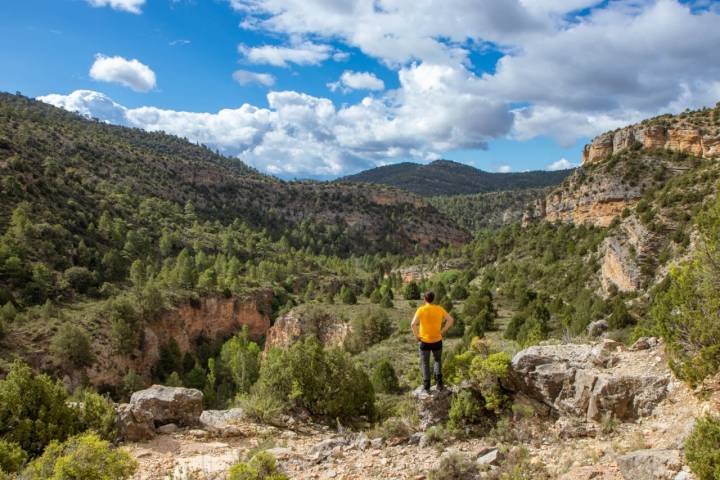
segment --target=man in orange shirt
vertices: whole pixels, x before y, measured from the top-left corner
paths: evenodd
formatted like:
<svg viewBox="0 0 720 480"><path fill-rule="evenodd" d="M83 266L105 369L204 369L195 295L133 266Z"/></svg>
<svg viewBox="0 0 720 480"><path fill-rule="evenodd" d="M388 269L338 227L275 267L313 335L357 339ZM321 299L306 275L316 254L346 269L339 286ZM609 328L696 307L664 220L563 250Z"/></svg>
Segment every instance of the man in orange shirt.
<svg viewBox="0 0 720 480"><path fill-rule="evenodd" d="M429 291L424 294L425 304L417 309L411 324L412 331L419 343L420 351L420 361L423 374L423 387L427 393L430 389L430 368L429 361L431 352L434 360L434 373L437 389L442 391L443 386L441 359L442 353L442 340L445 333L454 323L454 319L447 313L443 307L433 304L435 294Z"/></svg>

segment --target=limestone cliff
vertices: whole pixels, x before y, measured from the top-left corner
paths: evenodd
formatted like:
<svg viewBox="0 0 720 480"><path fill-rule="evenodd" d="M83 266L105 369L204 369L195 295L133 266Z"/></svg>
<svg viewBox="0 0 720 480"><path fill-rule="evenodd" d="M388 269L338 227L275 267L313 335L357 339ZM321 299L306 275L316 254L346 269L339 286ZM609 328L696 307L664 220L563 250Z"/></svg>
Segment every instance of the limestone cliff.
<svg viewBox="0 0 720 480"><path fill-rule="evenodd" d="M325 310L301 306L293 309L278 319L268 332L265 344L265 352L274 347L287 348L297 341L308 336L315 336L323 345L332 346L341 346L350 331L350 326L347 321Z"/></svg>
<svg viewBox="0 0 720 480"><path fill-rule="evenodd" d="M591 144L585 146L583 152L583 164L590 164L626 150L636 145L649 149L662 149L690 154L698 157L709 158L720 158L720 133L717 128L708 130L695 126L689 122L682 121L669 126L662 124L640 124L605 133L595 138Z"/></svg>
<svg viewBox="0 0 720 480"><path fill-rule="evenodd" d="M159 360L161 346L173 339L177 344L181 352L196 352L200 341L216 342L229 337L247 326L252 337L257 339L265 335L270 327L270 304L272 296L271 292L263 290L243 299L235 298L207 297L194 302L183 303L176 307L163 313L158 320L144 324L142 349L131 356L114 353L108 338L96 338L95 348L97 362L86 372L90 383L97 386L116 386L131 368L148 380L152 366Z"/></svg>
<svg viewBox="0 0 720 480"><path fill-rule="evenodd" d="M608 226L617 215L637 201L649 187L654 187L671 177L685 171L689 168L684 162L687 156L699 158L715 159L720 158L720 106L713 109L706 109L674 115L664 115L646 120L640 123L600 135L584 148L582 166L542 200L535 202L523 218L524 223L536 219Z"/></svg>

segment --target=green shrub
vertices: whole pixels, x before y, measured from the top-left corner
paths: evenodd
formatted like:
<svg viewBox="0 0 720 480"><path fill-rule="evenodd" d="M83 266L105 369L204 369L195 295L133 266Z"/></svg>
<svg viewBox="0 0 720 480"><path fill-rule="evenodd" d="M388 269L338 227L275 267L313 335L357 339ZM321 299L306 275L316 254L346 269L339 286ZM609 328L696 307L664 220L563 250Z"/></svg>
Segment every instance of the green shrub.
<svg viewBox="0 0 720 480"><path fill-rule="evenodd" d="M376 307L372 308L353 318L351 325L351 332L346 338L344 346L350 353L358 353L379 342L387 338L391 335L393 330L391 321L387 313Z"/></svg>
<svg viewBox="0 0 720 480"><path fill-rule="evenodd" d="M343 286L340 291L340 298L343 303L349 305L353 305L357 303L357 298L353 290L345 286Z"/></svg>
<svg viewBox="0 0 720 480"><path fill-rule="evenodd" d="M634 319L629 313L625 304L622 298L618 297L613 301L612 312L608 320L608 326L612 329L621 329L634 323Z"/></svg>
<svg viewBox="0 0 720 480"><path fill-rule="evenodd" d="M479 355L472 359L470 367L470 378L474 381L483 397L485 402L485 408L497 413L504 407L508 399L503 392L500 382L508 375L511 358L509 354L505 352L498 352L485 356Z"/></svg>
<svg viewBox="0 0 720 480"><path fill-rule="evenodd" d="M370 417L374 414L374 390L368 377L360 368L356 367L348 354L339 348L324 349L315 337L309 337L292 345L288 350L272 349L261 366L259 379L256 385L256 393L262 396L268 396L281 402L288 407L299 406L307 409L313 415L343 420L353 420L363 416Z"/></svg>
<svg viewBox="0 0 720 480"><path fill-rule="evenodd" d="M130 478L137 468L137 463L126 451L111 448L110 444L91 433L87 433L70 438L63 443L55 441L49 444L42 455L30 463L20 476L25 480L120 480Z"/></svg>
<svg viewBox="0 0 720 480"><path fill-rule="evenodd" d="M706 416L703 418L698 418L692 432L685 442L684 447L684 452L686 460L692 471L697 476L699 480L715 480L720 478L720 418L712 416Z"/></svg>
<svg viewBox="0 0 720 480"><path fill-rule="evenodd" d="M372 374L372 382L373 386L377 392L394 394L392 393L398 393L400 389L399 381L395 371L391 363L387 359L383 359L374 367Z"/></svg>
<svg viewBox="0 0 720 480"><path fill-rule="evenodd" d="M387 295L386 295L384 296L383 296L380 302L380 306L384 308L393 308L394 306L393 300L392 300L391 296Z"/></svg>
<svg viewBox="0 0 720 480"><path fill-rule="evenodd" d="M64 271L63 278L73 289L80 293L86 293L91 287L95 285L96 281L95 275L85 267L73 266Z"/></svg>
<svg viewBox="0 0 720 480"><path fill-rule="evenodd" d="M484 409L480 401L468 390L463 390L453 397L448 415L448 429L452 431L463 431L468 427L479 422L482 418L484 413Z"/></svg>
<svg viewBox="0 0 720 480"><path fill-rule="evenodd" d="M463 285L459 284L455 284L457 285L454 285L451 291L450 296L453 300L463 300L467 298L468 297L468 293L466 289Z"/></svg>
<svg viewBox="0 0 720 480"><path fill-rule="evenodd" d="M15 361L5 379L0 381L0 438L16 443L32 457L40 454L48 443L53 440L63 440L77 431L76 412L67 405L67 392L60 382L53 383L47 375L33 375L30 367L19 361Z"/></svg>
<svg viewBox="0 0 720 480"><path fill-rule="evenodd" d="M405 439L409 437L413 434L413 427L407 419L401 416L395 416L387 419L372 432L371 436L376 437L380 437L384 439Z"/></svg>
<svg viewBox="0 0 720 480"><path fill-rule="evenodd" d="M441 457L439 466L427 472L427 480L463 480L476 477L478 473L478 469L477 464L465 455L458 452L454 452Z"/></svg>
<svg viewBox="0 0 720 480"><path fill-rule="evenodd" d="M54 337L51 344L51 349L58 363L68 368L79 368L91 365L94 361L94 356L91 345L90 338L86 332L78 326L72 325L64 325Z"/></svg>
<svg viewBox="0 0 720 480"><path fill-rule="evenodd" d="M424 437L427 444L436 444L445 442L447 433L442 426L436 425L437 426L432 426L427 429L424 434Z"/></svg>
<svg viewBox="0 0 720 480"><path fill-rule="evenodd" d="M19 444L5 440L0 437L0 472L13 473L18 472L24 465L28 458L27 453L21 448Z"/></svg>
<svg viewBox="0 0 720 480"><path fill-rule="evenodd" d="M79 426L78 431L84 431L88 430L92 431L105 440L112 441L115 439L115 423L116 411L112 401L108 398L98 394L90 390L82 390L74 395L74 400L76 400L76 405L75 409Z"/></svg>
<svg viewBox="0 0 720 480"><path fill-rule="evenodd" d="M465 333L466 328L465 323L462 316L458 314L453 314L454 323L451 328L446 331L445 337L450 338L456 338L463 337Z"/></svg>
<svg viewBox="0 0 720 480"><path fill-rule="evenodd" d="M412 281L405 286L403 291L403 295L406 300L418 300L421 298L421 294L420 289L417 283Z"/></svg>
<svg viewBox="0 0 720 480"><path fill-rule="evenodd" d="M247 462L238 463L231 468L228 473L228 480L287 480L289 477L278 471L275 458L270 453L262 451L256 454Z"/></svg>
<svg viewBox="0 0 720 480"><path fill-rule="evenodd" d="M4 321L7 325L8 324L12 323L15 319L17 315L17 311L15 307L12 302L8 302L0 308L0 320Z"/></svg>
<svg viewBox="0 0 720 480"><path fill-rule="evenodd" d="M542 463L532 462L527 448L523 447L514 447L507 452L504 460L501 463L498 468L493 469L488 472L486 478L490 480L549 480L551 477Z"/></svg>
<svg viewBox="0 0 720 480"><path fill-rule="evenodd" d="M270 423L283 411L284 403L277 399L268 395L262 395L255 393L249 394L240 394L236 399L236 404L243 409L244 413L250 418L261 423Z"/></svg>
<svg viewBox="0 0 720 480"><path fill-rule="evenodd" d="M720 370L720 308L720 298L717 294L717 286L720 281L720 273L716 267L720 258L720 239L717 234L720 227L720 200L716 200L708 212L699 218L698 223L702 242L690 262L680 268L671 271L669 288L664 293L657 295L651 312L666 343L670 358L670 366L678 376L692 383L697 383Z"/></svg>

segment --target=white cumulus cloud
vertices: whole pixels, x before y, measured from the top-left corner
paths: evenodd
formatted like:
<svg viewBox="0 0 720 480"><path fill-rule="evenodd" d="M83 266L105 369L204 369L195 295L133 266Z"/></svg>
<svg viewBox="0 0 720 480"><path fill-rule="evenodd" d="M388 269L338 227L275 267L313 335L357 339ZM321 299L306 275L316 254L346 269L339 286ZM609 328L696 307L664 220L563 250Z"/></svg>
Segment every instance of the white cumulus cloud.
<svg viewBox="0 0 720 480"><path fill-rule="evenodd" d="M509 165L502 165L497 168L497 172L502 173L509 173L512 171L512 167Z"/></svg>
<svg viewBox="0 0 720 480"><path fill-rule="evenodd" d="M313 42L302 42L288 46L266 45L255 47L249 47L242 44L238 46L238 50L250 63L259 64L266 64L281 67L287 67L291 63L299 65L317 65L330 57L333 53L332 48L328 45L312 43Z"/></svg>
<svg viewBox="0 0 720 480"><path fill-rule="evenodd" d="M555 171L569 169L574 168L577 166L566 159L562 158L554 162L553 162L546 167L546 170L551 171Z"/></svg>
<svg viewBox="0 0 720 480"><path fill-rule="evenodd" d="M343 73L338 81L326 84L333 91L340 89L344 91L355 90L384 90L385 86L383 81L372 73L368 72L356 72L347 70Z"/></svg>
<svg viewBox="0 0 720 480"><path fill-rule="evenodd" d="M234 72L232 76L235 81L241 85L246 85L255 83L266 86L272 86L275 82L275 78L273 75L265 73L259 73L246 70L239 69Z"/></svg>
<svg viewBox="0 0 720 480"><path fill-rule="evenodd" d="M87 0L89 4L95 7L104 7L108 6L114 9L128 12L136 14L142 13L141 8L145 3L145 0Z"/></svg>
<svg viewBox="0 0 720 480"><path fill-rule="evenodd" d="M99 81L117 83L139 92L147 92L156 87L156 76L152 69L147 66L136 59L128 60L122 57L118 56L109 57L101 54L97 54L89 73L91 78Z"/></svg>

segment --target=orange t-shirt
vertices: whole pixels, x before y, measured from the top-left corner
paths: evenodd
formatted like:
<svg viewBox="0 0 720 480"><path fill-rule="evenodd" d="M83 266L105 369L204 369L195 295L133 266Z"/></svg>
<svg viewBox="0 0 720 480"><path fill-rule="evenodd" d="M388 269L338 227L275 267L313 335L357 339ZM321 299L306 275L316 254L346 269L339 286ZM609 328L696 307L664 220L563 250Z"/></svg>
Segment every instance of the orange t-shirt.
<svg viewBox="0 0 720 480"><path fill-rule="evenodd" d="M442 306L431 304L426 304L417 309L415 316L418 320L419 326L419 336L421 340L426 343L434 343L442 340L441 330L443 320L447 313Z"/></svg>

